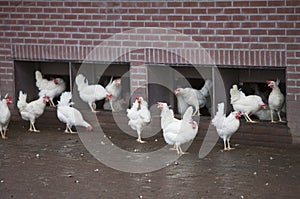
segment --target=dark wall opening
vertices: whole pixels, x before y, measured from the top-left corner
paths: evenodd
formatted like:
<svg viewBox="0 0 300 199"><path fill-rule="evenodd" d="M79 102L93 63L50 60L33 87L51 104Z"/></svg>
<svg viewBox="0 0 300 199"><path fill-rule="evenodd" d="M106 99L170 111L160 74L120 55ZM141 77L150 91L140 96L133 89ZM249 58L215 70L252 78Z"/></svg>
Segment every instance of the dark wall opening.
<svg viewBox="0 0 300 199"><path fill-rule="evenodd" d="M78 94L77 87L74 93L73 88L76 76L80 68L84 65L85 69L85 73L84 74L88 80L90 84L100 84L105 87L110 81L111 77L116 78L122 77L122 89L124 96L129 95L130 91L130 84L129 73L128 73L130 65L127 63L113 63L108 65L101 63L86 63L74 62L42 61L22 61L16 60L14 65L15 65L15 95L18 99L20 89L27 94L27 102L37 99L39 90L36 86L35 71L38 70L43 74L43 78L50 80L55 77L61 78L65 81L66 85L66 91L73 91L73 98L76 97ZM96 103L98 108L102 109L103 107L104 101ZM55 104L59 98L59 96L54 99ZM17 100L14 102L17 103Z"/></svg>
<svg viewBox="0 0 300 199"><path fill-rule="evenodd" d="M48 62L28 61L15 61L15 95L18 99L20 89L27 94L27 102L37 99L39 91L36 86L35 71L38 70L43 74L43 78L50 80L53 78L61 78L65 81L66 85L66 90L69 91L70 89L70 85L69 70L68 63L64 62ZM58 99L59 98L55 98L54 100L55 104ZM15 103L18 101L16 99Z"/></svg>

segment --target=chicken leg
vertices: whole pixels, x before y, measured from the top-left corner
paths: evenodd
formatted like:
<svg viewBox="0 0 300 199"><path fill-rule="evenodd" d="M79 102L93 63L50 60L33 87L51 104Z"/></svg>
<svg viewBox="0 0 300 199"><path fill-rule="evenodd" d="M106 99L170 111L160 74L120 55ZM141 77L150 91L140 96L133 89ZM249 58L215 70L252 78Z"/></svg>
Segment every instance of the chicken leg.
<svg viewBox="0 0 300 199"><path fill-rule="evenodd" d="M37 130L35 127L34 123L32 122L30 122L30 126L29 131L32 132L40 132L40 130Z"/></svg>
<svg viewBox="0 0 300 199"><path fill-rule="evenodd" d="M109 101L111 108L112 112L116 112L113 106L112 101L110 98Z"/></svg>
<svg viewBox="0 0 300 199"><path fill-rule="evenodd" d="M145 143L147 141L142 141L141 136L141 130L137 130L138 137L137 142L141 143Z"/></svg>
<svg viewBox="0 0 300 199"><path fill-rule="evenodd" d="M271 123L276 123L274 120L273 111L274 110L269 111L271 112Z"/></svg>
<svg viewBox="0 0 300 199"><path fill-rule="evenodd" d="M1 130L1 135L2 139L7 139L9 137L6 137L6 130Z"/></svg>
<svg viewBox="0 0 300 199"><path fill-rule="evenodd" d="M253 121L246 112L245 114L244 112L244 116L247 122L256 123L256 121Z"/></svg>
<svg viewBox="0 0 300 199"><path fill-rule="evenodd" d="M231 148L230 146L230 142L228 138L227 140L227 150L234 150L236 148Z"/></svg>
<svg viewBox="0 0 300 199"><path fill-rule="evenodd" d="M190 154L187 152L183 152L180 146L176 146L177 152L180 156L181 155Z"/></svg>
<svg viewBox="0 0 300 199"><path fill-rule="evenodd" d="M66 124L66 128L64 132L68 134L76 134L76 133L72 131L72 130L68 124Z"/></svg>
<svg viewBox="0 0 300 199"><path fill-rule="evenodd" d="M279 122L284 123L286 123L286 121L283 121L280 115L280 111L278 111L277 114L278 114Z"/></svg>
<svg viewBox="0 0 300 199"><path fill-rule="evenodd" d="M55 107L56 107L56 106L53 101L52 99L49 100L50 106Z"/></svg>
<svg viewBox="0 0 300 199"><path fill-rule="evenodd" d="M93 103L89 103L89 106L93 113L94 112L99 112L97 111L96 110L96 106L95 102L91 102Z"/></svg>

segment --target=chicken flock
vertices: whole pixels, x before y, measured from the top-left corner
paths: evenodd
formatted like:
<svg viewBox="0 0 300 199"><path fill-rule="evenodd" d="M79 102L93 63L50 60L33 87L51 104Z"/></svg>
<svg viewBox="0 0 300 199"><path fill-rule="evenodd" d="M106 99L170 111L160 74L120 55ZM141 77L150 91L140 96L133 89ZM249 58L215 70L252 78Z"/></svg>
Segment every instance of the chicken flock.
<svg viewBox="0 0 300 199"><path fill-rule="evenodd" d="M181 149L181 145L194 139L198 131L198 124L193 117L200 117L200 109L206 107L213 116L211 123L215 128L219 136L223 141L225 151L234 149L230 145L230 138L239 129L240 125L239 118L243 115L248 123L256 123L250 116L255 115L261 120L268 117L274 123L274 113L277 113L278 122L284 122L281 117L281 112L284 107L284 96L279 88L279 81L267 81L267 84L272 90L268 97L268 104L263 102L262 97L256 94L252 95L247 95L234 84L230 90L230 101L233 111L226 116L225 104L222 102L218 104L218 109L215 114L211 113L210 100L210 91L212 87L212 81L208 79L200 90L189 88L178 88L173 92L177 98L178 107L178 112L182 115L181 119L176 118L173 111L167 103L163 102L157 102L157 108L160 109L160 124L165 142L169 145L180 155L186 153ZM40 71L35 72L36 85L39 91L37 99L27 103L27 94L20 90L18 98L17 105L21 118L29 122L29 132L40 132L35 126L36 120L43 114L47 103L56 108L57 112L57 118L66 125L65 133L73 133L72 126L80 126L85 127L88 132L93 130L92 125L86 121L79 110L73 107L72 96L71 92L66 91L66 85L63 79L59 78L55 78L51 80L45 79ZM142 133L146 126L151 123L151 114L149 110L147 101L141 97L137 97L130 108L125 109L125 101L122 97L121 82L120 78L115 79L111 78L110 82L104 87L98 84L90 84L85 76L78 74L75 79L79 96L83 102L87 103L92 112L96 112L96 101L105 100L109 103L111 112L118 112L126 109L128 124L137 134L137 143L146 143L142 138ZM0 129L2 139L7 139L6 135L11 116L8 106L12 103L12 98L6 94L3 99L0 98ZM53 99L60 96L56 106Z"/></svg>

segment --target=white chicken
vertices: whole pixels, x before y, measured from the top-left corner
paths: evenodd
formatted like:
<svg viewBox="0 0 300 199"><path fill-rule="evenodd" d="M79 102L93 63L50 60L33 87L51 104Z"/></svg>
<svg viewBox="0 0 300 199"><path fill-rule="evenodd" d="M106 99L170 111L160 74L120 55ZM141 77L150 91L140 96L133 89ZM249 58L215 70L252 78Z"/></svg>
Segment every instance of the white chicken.
<svg viewBox="0 0 300 199"><path fill-rule="evenodd" d="M226 115L224 112L224 103L219 103L218 106L218 110L216 114L212 120L212 123L216 128L218 134L223 141L224 145L224 150L230 150L235 149L230 147L230 139L233 134L239 129L240 123L239 118L241 114L241 112L240 111L236 111L232 112L226 117Z"/></svg>
<svg viewBox="0 0 300 199"><path fill-rule="evenodd" d="M30 126L29 131L34 132L38 132L40 131L35 128L35 122L37 118L41 116L44 112L45 106L46 108L46 103L50 100L49 96L40 97L40 98L29 103L26 102L27 96L27 94L26 94L21 91L19 93L19 99L17 103L17 106L21 115L22 119L23 119L30 122Z"/></svg>
<svg viewBox="0 0 300 199"><path fill-rule="evenodd" d="M128 124L132 129L137 131L138 139L137 137L137 142L141 143L145 143L145 141L142 141L141 136L141 134L145 126L149 124L151 120L151 116L150 112L148 108L148 103L141 97L137 97L135 101L130 109L127 109L127 116L129 120Z"/></svg>
<svg viewBox="0 0 300 199"><path fill-rule="evenodd" d="M50 97L50 101L49 101L51 106L55 107L55 105L53 101L54 98L58 96L66 89L66 85L63 79L59 78L55 78L51 80L44 79L40 71L36 71L35 73L36 85L38 87L39 91L39 97L48 96Z"/></svg>
<svg viewBox="0 0 300 199"><path fill-rule="evenodd" d="M264 104L261 98L262 97L260 97L256 95L250 95L246 96L242 91L238 90L237 85L233 85L233 86L230 90L231 99L231 103L235 111L240 111L244 116L247 122L255 123L253 122L256 122L252 120L249 116L249 115L254 114L259 110L263 108L266 108L266 104Z"/></svg>
<svg viewBox="0 0 300 199"><path fill-rule="evenodd" d="M12 102L12 98L6 94L4 98L0 101L0 111L1 109L0 118L0 130L2 139L7 139L6 134L7 130L11 117L11 113L8 107ZM1 100L1 95L0 98Z"/></svg>
<svg viewBox="0 0 300 199"><path fill-rule="evenodd" d="M89 85L88 82L88 81L82 74L78 74L75 80L75 81L77 85L79 93L80 98L85 102L88 103L89 106L93 112L96 112L96 106L95 101L101 100L104 99L109 100L112 96L112 94L108 93L104 87L98 84L93 85Z"/></svg>
<svg viewBox="0 0 300 199"><path fill-rule="evenodd" d="M108 93L112 94L112 96L109 100L110 107L113 113L114 112L118 112L124 110L125 101L122 99L121 92L122 92L121 85L121 78L118 78L114 80L113 81L111 77L111 79L109 83L105 88L106 89Z"/></svg>
<svg viewBox="0 0 300 199"><path fill-rule="evenodd" d="M190 141L194 139L198 131L198 126L197 122L193 121L192 116L193 112L193 108L190 106L185 112L182 119L180 120L179 120L175 118L174 117L173 111L169 109L168 105L166 103L158 102L158 108L160 108L161 112L161 125L163 132L163 136L166 143L170 145L174 145L176 150L179 155L186 154L181 150L181 145Z"/></svg>
<svg viewBox="0 0 300 199"><path fill-rule="evenodd" d="M192 106L194 109L195 110L193 115L200 115L199 108L203 108L206 105L207 101L207 97L209 96L209 92L212 86L212 84L211 80L206 80L204 86L199 90L191 88L177 88L174 92L177 97L179 114L180 113L183 114L189 106Z"/></svg>
<svg viewBox="0 0 300 199"><path fill-rule="evenodd" d="M72 96L71 92L64 92L60 97L60 101L58 101L57 110L57 116L60 121L66 124L65 134L66 133L74 133L71 128L73 127L71 126L81 126L86 127L87 130L90 131L94 128L89 124L89 123L84 120L82 115L79 110L78 110L73 107L69 107L74 104L72 103L74 102L70 102Z"/></svg>
<svg viewBox="0 0 300 199"><path fill-rule="evenodd" d="M271 88L272 88L272 90L269 96L268 100L269 108L270 108L271 122L273 123L275 122L273 116L273 112L276 111L279 119L279 122L286 122L284 121L283 121L280 115L280 113L282 109L284 102L284 96L281 92L278 86L279 84L279 80L275 81L277 82L271 81L267 81L268 86Z"/></svg>

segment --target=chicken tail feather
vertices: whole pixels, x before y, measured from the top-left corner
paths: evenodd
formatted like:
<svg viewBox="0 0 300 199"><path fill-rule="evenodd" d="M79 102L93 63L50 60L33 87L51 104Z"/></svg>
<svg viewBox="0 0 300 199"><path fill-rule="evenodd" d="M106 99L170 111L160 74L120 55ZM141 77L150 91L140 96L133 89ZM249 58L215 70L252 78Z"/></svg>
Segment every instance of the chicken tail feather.
<svg viewBox="0 0 300 199"><path fill-rule="evenodd" d="M72 99L72 95L71 92L64 92L60 97L60 101L58 101L58 105L61 106L61 105L65 106L69 106L71 104L70 101Z"/></svg>
<svg viewBox="0 0 300 199"><path fill-rule="evenodd" d="M86 86L88 86L88 82L85 77L81 74L80 74L76 77L75 81L78 87L78 90L80 90Z"/></svg>
<svg viewBox="0 0 300 199"><path fill-rule="evenodd" d="M27 98L27 94L22 92L21 90L19 93L19 99L17 103L17 107L21 110L25 109L25 108L27 104L26 100Z"/></svg>

